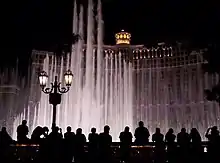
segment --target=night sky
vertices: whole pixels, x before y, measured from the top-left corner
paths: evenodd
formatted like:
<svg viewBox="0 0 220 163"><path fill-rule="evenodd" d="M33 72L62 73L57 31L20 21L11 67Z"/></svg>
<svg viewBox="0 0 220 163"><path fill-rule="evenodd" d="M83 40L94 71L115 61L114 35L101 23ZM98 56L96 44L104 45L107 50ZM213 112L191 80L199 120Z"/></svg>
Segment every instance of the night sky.
<svg viewBox="0 0 220 163"><path fill-rule="evenodd" d="M103 5L103 10L105 26L105 44L115 44L114 38L114 34L122 29L124 29L132 34L132 44L144 44L146 45L162 41L169 42L179 41L198 42L202 42L219 41L220 21L220 17L219 2L214 3L214 1L200 1L194 0L193 2L185 0L132 0L104 0ZM58 43L66 40L71 35L72 25L72 0L60 0L60 2L51 0L29 0L17 1L13 0L13 1L6 2L1 5L1 25L2 55L6 60L1 59L5 64L12 63L11 59L14 58L19 57L21 63L25 65L33 48L41 50L42 49L47 50L54 46ZM85 0L82 1L85 5Z"/></svg>

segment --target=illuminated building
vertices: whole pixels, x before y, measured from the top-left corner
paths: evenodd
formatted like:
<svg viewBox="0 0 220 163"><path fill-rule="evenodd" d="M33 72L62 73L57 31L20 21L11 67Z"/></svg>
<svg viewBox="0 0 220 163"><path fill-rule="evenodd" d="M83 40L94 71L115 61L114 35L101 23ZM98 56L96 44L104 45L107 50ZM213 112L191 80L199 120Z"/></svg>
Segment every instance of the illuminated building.
<svg viewBox="0 0 220 163"><path fill-rule="evenodd" d="M116 44L119 45L123 44L128 45L130 44L131 38L131 34L126 32L125 33L123 29L122 31L118 33L117 32L115 36L116 40Z"/></svg>

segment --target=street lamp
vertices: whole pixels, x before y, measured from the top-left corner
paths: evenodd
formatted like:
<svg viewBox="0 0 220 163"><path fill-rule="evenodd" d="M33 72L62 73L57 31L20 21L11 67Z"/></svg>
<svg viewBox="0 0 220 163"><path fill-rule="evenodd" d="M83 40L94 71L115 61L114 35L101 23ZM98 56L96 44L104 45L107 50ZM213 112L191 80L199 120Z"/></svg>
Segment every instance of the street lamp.
<svg viewBox="0 0 220 163"><path fill-rule="evenodd" d="M46 72L44 71L42 71L39 75L39 80L42 91L43 92L46 94L49 94L49 103L53 105L53 111L52 124L52 128L56 127L56 106L61 103L61 95L64 93L68 92L72 83L73 77L73 75L71 71L69 70L64 74L64 78L66 86L67 87L61 87L61 83L59 81L58 83L58 78L59 77L55 76L55 80L54 83L51 83L51 87L46 87L47 82L48 80L48 76Z"/></svg>

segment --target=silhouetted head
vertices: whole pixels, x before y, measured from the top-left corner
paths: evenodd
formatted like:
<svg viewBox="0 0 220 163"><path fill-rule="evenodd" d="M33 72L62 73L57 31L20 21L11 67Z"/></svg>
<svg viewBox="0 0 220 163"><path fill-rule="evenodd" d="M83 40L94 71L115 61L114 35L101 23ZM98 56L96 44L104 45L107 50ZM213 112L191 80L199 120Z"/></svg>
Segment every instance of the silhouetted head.
<svg viewBox="0 0 220 163"><path fill-rule="evenodd" d="M50 132L49 131L48 127L44 126L46 127L43 127L44 132L46 133Z"/></svg>
<svg viewBox="0 0 220 163"><path fill-rule="evenodd" d="M67 128L67 132L71 132L71 127L69 125Z"/></svg>
<svg viewBox="0 0 220 163"><path fill-rule="evenodd" d="M129 128L130 129L127 125L124 130L125 132L129 132Z"/></svg>
<svg viewBox="0 0 220 163"><path fill-rule="evenodd" d="M211 134L214 135L219 134L217 126L213 126L211 129Z"/></svg>
<svg viewBox="0 0 220 163"><path fill-rule="evenodd" d="M181 131L182 133L186 133L186 129L184 128L182 128Z"/></svg>
<svg viewBox="0 0 220 163"><path fill-rule="evenodd" d="M6 127L2 127L1 131L4 132L6 132Z"/></svg>
<svg viewBox="0 0 220 163"><path fill-rule="evenodd" d="M139 127L143 127L144 126L144 122L143 121L139 121Z"/></svg>
<svg viewBox="0 0 220 163"><path fill-rule="evenodd" d="M96 133L96 128L91 128L91 132L94 133Z"/></svg>
<svg viewBox="0 0 220 163"><path fill-rule="evenodd" d="M40 126L37 126L34 131L38 133L41 133L43 130L44 129Z"/></svg>
<svg viewBox="0 0 220 163"><path fill-rule="evenodd" d="M111 128L107 125L105 126L104 127L104 133L109 133L110 129Z"/></svg>
<svg viewBox="0 0 220 163"><path fill-rule="evenodd" d="M192 128L191 131L192 134L198 133L198 130L196 128Z"/></svg>
<svg viewBox="0 0 220 163"><path fill-rule="evenodd" d="M160 133L160 128L156 128L156 133Z"/></svg>
<svg viewBox="0 0 220 163"><path fill-rule="evenodd" d="M173 134L174 132L174 131L171 127L168 131L168 133Z"/></svg>
<svg viewBox="0 0 220 163"><path fill-rule="evenodd" d="M79 128L76 130L76 134L82 134L82 130L83 129Z"/></svg>
<svg viewBox="0 0 220 163"><path fill-rule="evenodd" d="M213 131L217 131L218 130L217 126L213 126L212 129Z"/></svg>
<svg viewBox="0 0 220 163"><path fill-rule="evenodd" d="M25 120L23 120L22 123L22 125L27 125L27 121Z"/></svg>

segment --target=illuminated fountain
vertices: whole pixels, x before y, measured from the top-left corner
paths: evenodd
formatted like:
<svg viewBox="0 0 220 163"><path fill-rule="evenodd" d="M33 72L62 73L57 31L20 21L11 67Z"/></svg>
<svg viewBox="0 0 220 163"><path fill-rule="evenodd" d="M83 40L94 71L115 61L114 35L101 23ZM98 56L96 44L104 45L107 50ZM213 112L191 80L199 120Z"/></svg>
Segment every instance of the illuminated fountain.
<svg viewBox="0 0 220 163"><path fill-rule="evenodd" d="M65 131L66 128L69 124L75 130L79 127L81 127L86 135L89 133L92 127L96 127L98 132L103 131L103 126L108 125L112 128L111 133L114 139L117 140L120 132L123 130L126 125L132 126L133 122L132 109L132 67L130 63L123 59L121 54L110 53L104 56L102 46L103 37L102 33L103 29L103 24L101 10L101 4L99 1L97 19L98 17L97 23L93 18L93 2L90 0L88 7L87 33L86 48L84 45L84 41L81 40L72 47L72 54L67 56L66 60L52 56L51 58L47 54L43 64L43 70L48 72L49 79L48 83L52 82L57 74L60 81L62 81L63 72L70 68L74 75L74 80L69 93L63 95L61 104L57 109L57 125ZM48 96L41 93L40 97L40 101L35 107L32 112L34 114L32 122L29 120L32 129L38 125L43 126L51 126L52 108L48 101ZM84 36L83 27L83 8L82 6L78 17L75 4L74 12L73 33L77 33L82 37ZM96 22L98 26L97 36L93 36L94 26ZM26 116L20 116L15 123L16 125ZM97 39L97 45L93 45L96 37ZM32 77L34 83L37 77ZM93 49L96 46L96 50Z"/></svg>
<svg viewBox="0 0 220 163"><path fill-rule="evenodd" d="M203 90L209 88L220 80L218 75L210 75L202 73L202 64L205 62L201 55L202 51L187 52L178 45L174 47L161 43L154 47L148 48L142 45L130 45L131 37L130 33L122 31L115 35L117 45L111 46L107 45L103 45L103 25L100 0L98 6L97 19L94 20L92 0L89 1L87 16L87 27L85 34L83 27L85 23L83 20L84 11L82 6L78 16L75 3L73 22L73 33L78 33L83 39L86 35L86 41L82 39L72 47L72 54L62 57L55 57L51 52L32 51L35 56L32 70L30 94L28 107L25 107L25 111L18 116L14 122L14 139L16 136L16 127L23 119L27 119L31 130L38 125L43 126L51 126L52 120L52 107L49 103L48 96L40 92L40 88L36 71L39 69L48 71L49 79L48 83L53 82L56 75L62 81L64 72L69 69L74 73L74 79L69 93L63 95L61 105L58 106L57 113L57 125L64 130L69 125L75 130L80 126L86 135L90 132L91 127L96 127L98 132L103 131L103 126L107 124L111 127L110 133L113 137L114 141L118 140L119 133L123 130L126 125L130 126L132 132L134 132L134 128L138 121L143 120L152 135L156 127L160 127L163 134L166 133L171 126L177 134L183 126L189 130L193 127L198 128L204 141L204 134L207 128L214 125L220 126L220 110L217 103L205 100L205 96Z"/></svg>

